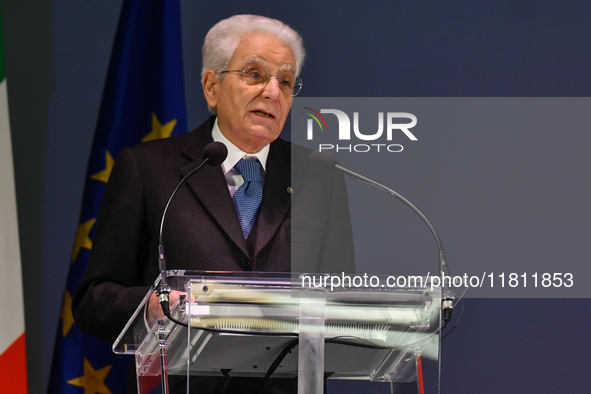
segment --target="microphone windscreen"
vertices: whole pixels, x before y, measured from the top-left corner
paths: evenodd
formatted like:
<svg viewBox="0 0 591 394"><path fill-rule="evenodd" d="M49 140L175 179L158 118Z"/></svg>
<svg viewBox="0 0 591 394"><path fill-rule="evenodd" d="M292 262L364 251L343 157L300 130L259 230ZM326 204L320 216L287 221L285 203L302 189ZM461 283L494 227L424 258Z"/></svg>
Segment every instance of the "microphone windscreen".
<svg viewBox="0 0 591 394"><path fill-rule="evenodd" d="M330 173L334 170L335 165L337 164L337 160L335 156L331 153L326 151L312 151L309 157L309 162L312 167L319 169L323 172Z"/></svg>
<svg viewBox="0 0 591 394"><path fill-rule="evenodd" d="M216 166L222 164L226 158L228 154L227 147L223 143L219 142L211 142L204 148L203 152L203 156L204 160L209 158L208 165L212 166Z"/></svg>

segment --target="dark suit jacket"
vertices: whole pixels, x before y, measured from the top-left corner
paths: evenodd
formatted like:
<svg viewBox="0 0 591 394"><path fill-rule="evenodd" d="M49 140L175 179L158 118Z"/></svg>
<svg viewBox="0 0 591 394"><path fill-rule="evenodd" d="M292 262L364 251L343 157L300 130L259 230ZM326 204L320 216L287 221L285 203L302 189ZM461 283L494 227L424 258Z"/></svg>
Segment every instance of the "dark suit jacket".
<svg viewBox="0 0 591 394"><path fill-rule="evenodd" d="M347 196L343 177L330 169L316 168L308 162L309 151L279 139L270 144L263 196L257 221L248 242L244 240L238 218L221 168L207 166L193 176L178 192L169 209L164 227L164 246L169 269L232 271L250 270L280 272L354 272L353 246ZM206 123L190 133L145 143L123 150L118 156L105 192L96 226L90 260L73 299L73 312L76 323L82 331L103 339L114 341L159 274L157 259L158 235L162 212L171 193L183 176L202 162L202 149L212 140L211 132L215 118L211 117Z"/></svg>

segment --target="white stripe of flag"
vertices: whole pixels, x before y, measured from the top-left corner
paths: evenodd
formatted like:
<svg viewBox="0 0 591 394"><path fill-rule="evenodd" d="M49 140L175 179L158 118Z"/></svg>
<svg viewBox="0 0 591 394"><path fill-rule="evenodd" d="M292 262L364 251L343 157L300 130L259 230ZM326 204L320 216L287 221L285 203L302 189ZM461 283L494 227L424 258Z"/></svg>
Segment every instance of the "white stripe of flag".
<svg viewBox="0 0 591 394"><path fill-rule="evenodd" d="M0 385L4 388L9 387L19 393L26 393L26 368L21 361L25 359L24 337L25 332L21 266L17 217L12 148L9 119L6 80L0 75L0 131L0 276L1 280L0 291L0 313L2 324L0 331L0 367L10 364L12 368L7 371L0 371ZM10 356L10 360L5 359ZM10 381L5 381L6 377Z"/></svg>

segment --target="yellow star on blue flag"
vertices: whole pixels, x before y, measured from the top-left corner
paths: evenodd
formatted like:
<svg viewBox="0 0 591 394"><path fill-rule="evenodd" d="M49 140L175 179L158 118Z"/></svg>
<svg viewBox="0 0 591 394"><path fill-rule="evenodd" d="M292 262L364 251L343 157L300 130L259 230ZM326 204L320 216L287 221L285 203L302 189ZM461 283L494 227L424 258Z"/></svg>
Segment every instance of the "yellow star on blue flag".
<svg viewBox="0 0 591 394"><path fill-rule="evenodd" d="M108 387L106 386L104 381L112 367L110 364L98 370L94 369L88 360L84 357L84 374L81 376L67 381L68 384L84 388L84 394L112 394Z"/></svg>
<svg viewBox="0 0 591 394"><path fill-rule="evenodd" d="M89 234L96 221L96 218L93 218L79 225L76 233L73 251L72 256L72 262L74 262L77 258L81 248L85 248L91 251L92 247L92 241L90 238Z"/></svg>
<svg viewBox="0 0 591 394"><path fill-rule="evenodd" d="M177 118L172 120L163 125L159 120L155 113L152 113L152 130L149 134L142 138L141 142L146 142L152 140L164 138L168 138L172 133L177 122Z"/></svg>
<svg viewBox="0 0 591 394"><path fill-rule="evenodd" d="M107 149L105 156L105 168L102 170L92 175L91 178L92 179L106 183L107 183L114 165L115 161L108 150Z"/></svg>
<svg viewBox="0 0 591 394"><path fill-rule="evenodd" d="M72 298L67 289L64 294L62 306L60 313L60 317L62 320L62 334L65 338L74 324L74 321L72 313Z"/></svg>

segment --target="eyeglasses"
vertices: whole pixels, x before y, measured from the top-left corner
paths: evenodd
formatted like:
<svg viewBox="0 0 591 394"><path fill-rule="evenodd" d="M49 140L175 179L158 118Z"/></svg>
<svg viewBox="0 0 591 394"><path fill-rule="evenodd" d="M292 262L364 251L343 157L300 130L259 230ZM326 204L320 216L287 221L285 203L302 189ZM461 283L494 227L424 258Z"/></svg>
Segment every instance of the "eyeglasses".
<svg viewBox="0 0 591 394"><path fill-rule="evenodd" d="M268 74L256 69L250 70L226 70L221 72L222 74L231 72L242 73L245 83L250 86L265 86L270 82L271 77L275 77L282 92L286 95L297 96L301 90L303 83L300 77L293 79L293 77L281 77L277 75Z"/></svg>

